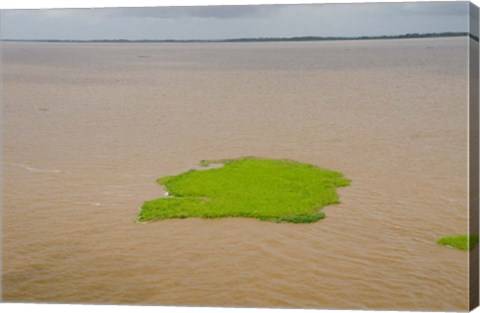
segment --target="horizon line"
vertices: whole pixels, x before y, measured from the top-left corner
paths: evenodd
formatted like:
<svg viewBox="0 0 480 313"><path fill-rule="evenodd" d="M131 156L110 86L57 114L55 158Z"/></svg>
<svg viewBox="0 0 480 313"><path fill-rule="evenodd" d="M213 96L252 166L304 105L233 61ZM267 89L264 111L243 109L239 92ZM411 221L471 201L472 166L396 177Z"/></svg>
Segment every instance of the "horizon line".
<svg viewBox="0 0 480 313"><path fill-rule="evenodd" d="M345 40L364 40L387 39L405 39L426 38L449 37L454 37L467 36L479 42L479 37L467 31L463 32L446 32L424 33L409 33L393 35L354 36L305 36L283 37L250 37L238 38L216 39L83 39L0 39L0 42L28 42L77 43L206 43L210 42L214 43L229 42L270 42L293 41L322 41Z"/></svg>

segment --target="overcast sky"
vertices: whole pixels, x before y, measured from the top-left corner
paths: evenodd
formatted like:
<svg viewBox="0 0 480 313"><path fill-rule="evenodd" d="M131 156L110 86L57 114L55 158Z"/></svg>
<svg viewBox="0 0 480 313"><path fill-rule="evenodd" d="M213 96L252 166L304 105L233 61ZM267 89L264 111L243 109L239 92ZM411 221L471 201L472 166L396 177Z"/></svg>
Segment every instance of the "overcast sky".
<svg viewBox="0 0 480 313"><path fill-rule="evenodd" d="M1 10L1 34L3 39L75 39L80 40L101 39L218 39L256 37L330 36L392 35L410 33L445 32L468 31L468 2L412 2L408 3L378 3L286 5L219 6L185 7L82 9L31 10Z"/></svg>

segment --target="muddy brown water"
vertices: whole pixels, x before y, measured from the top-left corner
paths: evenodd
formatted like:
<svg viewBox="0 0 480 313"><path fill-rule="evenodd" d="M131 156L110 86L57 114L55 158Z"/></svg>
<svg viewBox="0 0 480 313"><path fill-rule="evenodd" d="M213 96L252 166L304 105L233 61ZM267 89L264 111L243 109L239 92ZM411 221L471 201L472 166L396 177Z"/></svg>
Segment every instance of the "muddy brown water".
<svg viewBox="0 0 480 313"><path fill-rule="evenodd" d="M26 302L157 304L170 305L425 310L467 310L468 253L435 244L440 236L467 232L467 38L283 43L107 44L3 43L3 147L3 278L3 301ZM164 194L154 179L194 168L200 160L250 156L292 159L339 171L352 180L352 186L339 189L342 204L325 207L326 219L313 224L279 224L243 218L169 220L151 223L134 223L141 203Z"/></svg>

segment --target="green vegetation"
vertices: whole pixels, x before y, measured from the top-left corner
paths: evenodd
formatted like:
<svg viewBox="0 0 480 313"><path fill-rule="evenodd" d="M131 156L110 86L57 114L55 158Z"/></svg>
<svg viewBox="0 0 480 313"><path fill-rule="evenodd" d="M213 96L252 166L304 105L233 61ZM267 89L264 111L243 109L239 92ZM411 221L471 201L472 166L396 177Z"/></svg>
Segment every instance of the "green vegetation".
<svg viewBox="0 0 480 313"><path fill-rule="evenodd" d="M388 39L403 39L426 38L451 37L459 37L468 36L478 42L478 37L468 32L441 32L439 33L410 33L394 35L366 36L356 36L352 37L338 36L329 36L325 37L321 36L309 36L287 37L270 37L246 38L212 39L189 39L185 40L171 39L155 39L149 40L145 39L139 40L115 39L84 40L44 39L35 40L31 39L24 40L20 39L5 39L2 41L35 42L56 42L79 43L192 43L215 42L278 42L291 41L295 42L302 41L325 41L348 40L365 40Z"/></svg>
<svg viewBox="0 0 480 313"><path fill-rule="evenodd" d="M313 223L325 217L325 215L323 212L319 212L314 214L308 215L299 215L289 216L274 218L269 218L261 217L259 218L260 220L277 222L278 223L286 222L297 223Z"/></svg>
<svg viewBox="0 0 480 313"><path fill-rule="evenodd" d="M204 170L192 170L173 176L169 176L158 179L158 183L165 186L169 193L169 197L144 202L138 217L138 221L149 221L176 218L196 217L209 218L232 217L252 217L267 221L299 223L312 223L324 218L324 213L318 211L327 205L340 203L335 188L349 185L350 181L340 173L320 168L313 165L286 160L276 160L249 157L231 160L201 161L200 165L207 166L214 163L222 163L224 167Z"/></svg>
<svg viewBox="0 0 480 313"><path fill-rule="evenodd" d="M477 235L473 235L469 236L465 234L460 235L450 236L443 237L438 240L437 241L438 244L444 245L462 250L471 250L478 244L479 240L479 236Z"/></svg>

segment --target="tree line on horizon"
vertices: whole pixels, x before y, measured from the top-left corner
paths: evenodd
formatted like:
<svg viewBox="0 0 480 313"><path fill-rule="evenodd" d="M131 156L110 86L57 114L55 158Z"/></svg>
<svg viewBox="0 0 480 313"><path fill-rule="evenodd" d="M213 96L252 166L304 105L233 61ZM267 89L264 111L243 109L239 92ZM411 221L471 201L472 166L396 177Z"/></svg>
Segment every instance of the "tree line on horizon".
<svg viewBox="0 0 480 313"><path fill-rule="evenodd" d="M85 42L98 43L169 43L222 42L268 42L291 41L325 41L348 40L365 40L388 39L405 39L426 38L449 37L456 37L467 36L479 42L479 37L467 32L442 32L440 33L410 33L398 35L365 36L356 36L352 37L338 36L310 36L288 37L269 37L247 38L217 39L189 39L185 40L171 39L142 39L138 40L120 39L94 39L90 40L48 39L4 39L0 41L32 42L60 42L81 43Z"/></svg>

